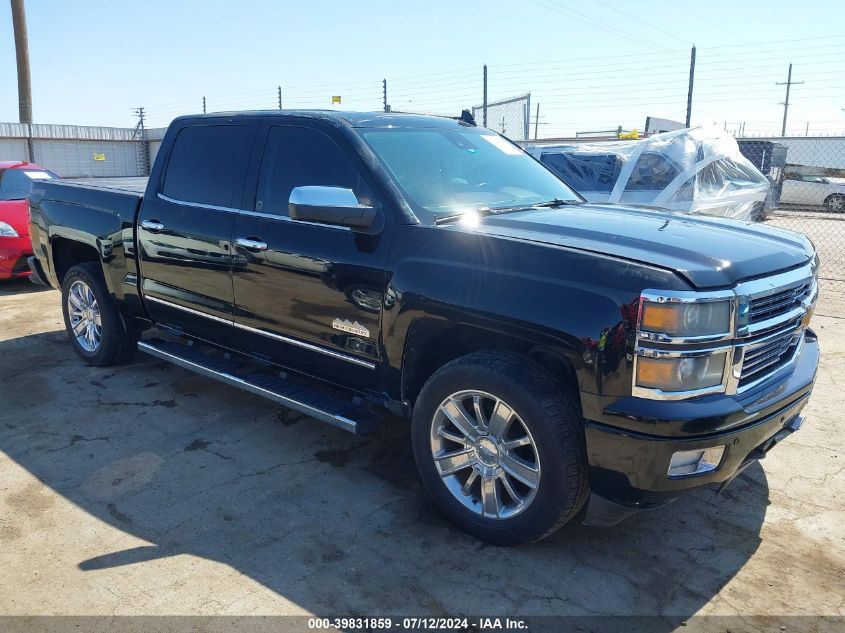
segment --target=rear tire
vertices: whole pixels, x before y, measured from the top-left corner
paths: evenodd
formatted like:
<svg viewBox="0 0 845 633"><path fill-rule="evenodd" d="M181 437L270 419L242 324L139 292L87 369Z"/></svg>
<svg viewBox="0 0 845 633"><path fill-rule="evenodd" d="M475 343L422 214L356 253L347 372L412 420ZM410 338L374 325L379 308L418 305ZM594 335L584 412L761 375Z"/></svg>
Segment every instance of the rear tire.
<svg viewBox="0 0 845 633"><path fill-rule="evenodd" d="M85 262L71 267L66 274L62 284L62 304L65 325L72 347L90 365L102 367L113 365L128 360L136 351L140 333L134 322L128 321L119 312L104 282L98 262Z"/></svg>
<svg viewBox="0 0 845 633"><path fill-rule="evenodd" d="M450 362L431 376L422 389L414 407L412 433L414 455L424 486L442 511L462 529L482 539L498 545L516 545L545 538L575 517L588 497L588 482L583 420L576 393L550 377L524 357L508 352L489 351L473 353Z"/></svg>

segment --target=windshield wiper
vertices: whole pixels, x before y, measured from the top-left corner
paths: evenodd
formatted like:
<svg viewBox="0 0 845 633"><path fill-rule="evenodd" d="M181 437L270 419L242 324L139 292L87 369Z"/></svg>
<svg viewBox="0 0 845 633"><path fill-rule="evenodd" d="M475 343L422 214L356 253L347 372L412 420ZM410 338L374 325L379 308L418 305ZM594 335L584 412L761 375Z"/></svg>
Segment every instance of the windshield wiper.
<svg viewBox="0 0 845 633"><path fill-rule="evenodd" d="M486 207L482 207L471 211L467 211L460 213L441 216L436 216L434 219L435 225L438 225L454 221L460 220L469 216L474 216L479 217L489 215L493 210Z"/></svg>
<svg viewBox="0 0 845 633"><path fill-rule="evenodd" d="M536 203L516 205L508 207L480 207L472 211L466 211L458 214L454 214L437 217L434 219L436 225L456 221L471 215L483 216L492 215L497 215L528 210L538 207L543 208L552 208L562 206L582 204L582 200L567 200L554 198L556 199Z"/></svg>
<svg viewBox="0 0 845 633"><path fill-rule="evenodd" d="M572 205L582 204L582 200L567 200L555 198L554 199L534 204L530 206L539 207L554 207Z"/></svg>

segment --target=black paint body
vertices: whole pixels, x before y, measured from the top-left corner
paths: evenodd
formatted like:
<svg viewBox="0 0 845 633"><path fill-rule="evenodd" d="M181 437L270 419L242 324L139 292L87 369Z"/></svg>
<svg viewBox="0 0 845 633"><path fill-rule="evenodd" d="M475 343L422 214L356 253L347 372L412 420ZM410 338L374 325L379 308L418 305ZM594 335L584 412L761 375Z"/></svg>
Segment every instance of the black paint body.
<svg viewBox="0 0 845 633"><path fill-rule="evenodd" d="M440 364L476 349L502 347L526 353L577 386L585 422L593 491L622 504L642 506L674 496L681 489L721 481L734 472L723 468L715 475L673 482L664 477L669 454L713 437L731 435L731 466L738 466L783 411L799 411L813 385L818 356L816 339L810 335L794 373L741 396L708 396L680 402L648 401L631 396L633 348L639 296L644 289L678 290L730 288L736 283L805 265L813 250L800 235L724 219L597 204L537 209L481 218L475 226L422 220L354 128L388 126L457 127L458 121L403 115L289 111L183 117L172 123L160 147L145 194L63 183L36 182L31 200L33 248L45 278L57 288L66 269L79 258L101 259L107 286L125 315L226 347L310 376L407 415L424 381ZM256 190L264 137L274 124L313 128L331 137L349 155L380 209L377 228L367 234L256 213ZM254 137L239 199L225 209L184 204L161 194L174 139L182 128L221 121L250 127ZM368 329L368 338L331 327L338 316ZM255 253L234 243L238 237L262 239L270 248ZM163 223L165 230L152 232L139 226L150 219Z"/></svg>

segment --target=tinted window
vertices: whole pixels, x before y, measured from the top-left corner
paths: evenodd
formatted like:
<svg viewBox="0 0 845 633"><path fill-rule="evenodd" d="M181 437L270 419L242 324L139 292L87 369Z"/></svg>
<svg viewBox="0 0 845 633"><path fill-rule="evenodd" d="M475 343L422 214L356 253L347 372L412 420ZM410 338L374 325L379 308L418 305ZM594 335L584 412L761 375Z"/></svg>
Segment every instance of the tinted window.
<svg viewBox="0 0 845 633"><path fill-rule="evenodd" d="M239 206L250 148L252 128L244 125L203 125L183 128L178 134L168 163L162 193L177 200L227 207Z"/></svg>
<svg viewBox="0 0 845 633"><path fill-rule="evenodd" d="M544 153L541 158L542 162L554 170L568 184L580 192L595 192L610 193L620 172L622 161L615 154Z"/></svg>
<svg viewBox="0 0 845 633"><path fill-rule="evenodd" d="M7 200L24 199L28 197L31 191L33 183L39 180L55 179L59 177L45 170L29 169L5 169L0 171L0 200Z"/></svg>
<svg viewBox="0 0 845 633"><path fill-rule="evenodd" d="M373 204L372 198L350 158L330 137L314 129L288 126L275 126L270 128L263 156L256 199L256 210L287 216L289 199L292 188L300 186L332 186L352 189L362 204Z"/></svg>

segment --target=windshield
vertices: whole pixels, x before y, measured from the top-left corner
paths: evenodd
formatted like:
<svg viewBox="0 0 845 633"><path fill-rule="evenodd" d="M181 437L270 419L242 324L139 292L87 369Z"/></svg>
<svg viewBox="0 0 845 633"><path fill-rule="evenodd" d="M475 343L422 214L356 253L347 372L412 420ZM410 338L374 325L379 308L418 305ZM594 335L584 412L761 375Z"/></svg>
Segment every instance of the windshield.
<svg viewBox="0 0 845 633"><path fill-rule="evenodd" d="M409 128L357 129L378 156L405 194L416 207L438 214L445 212L455 214L482 208L498 208L530 205L551 200L566 201L581 201L580 197L551 172L506 139L488 130L473 128L448 130Z"/></svg>
<svg viewBox="0 0 845 633"><path fill-rule="evenodd" d="M38 180L53 179L59 178L54 174L45 170L31 169L2 169L0 172L0 200L15 200L27 198L30 194L33 183Z"/></svg>

